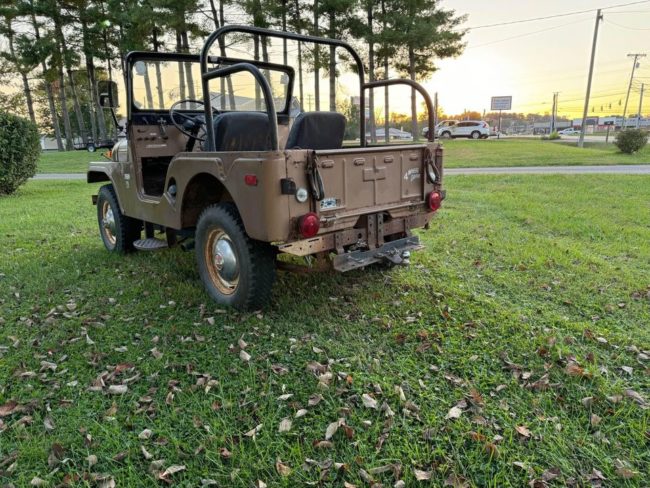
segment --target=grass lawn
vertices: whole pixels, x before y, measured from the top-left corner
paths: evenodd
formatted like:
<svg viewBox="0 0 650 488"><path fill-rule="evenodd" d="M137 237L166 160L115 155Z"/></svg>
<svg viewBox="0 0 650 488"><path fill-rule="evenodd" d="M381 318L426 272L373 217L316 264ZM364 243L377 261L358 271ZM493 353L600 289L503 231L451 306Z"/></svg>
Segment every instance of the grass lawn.
<svg viewBox="0 0 650 488"><path fill-rule="evenodd" d="M160 477L181 486L267 486L372 486L372 480L388 487L403 479L405 486L528 486L529 481L546 479L551 486L647 486L650 469L650 327L650 177L608 176L448 177L449 197L430 231L421 233L427 249L414 255L412 267L389 270L376 268L344 275L279 274L272 308L261 313L242 314L216 309L201 288L192 253L174 251L118 257L103 251L89 198L93 188L81 182L30 182L15 196L0 200L0 481L22 487L37 477L50 485L103 486L94 480L114 480L118 486L153 486Z"/></svg>
<svg viewBox="0 0 650 488"><path fill-rule="evenodd" d="M52 151L42 152L38 165L38 173L86 173L89 162L96 161L107 161L103 154L107 149L100 149L93 153L83 150L62 152Z"/></svg>
<svg viewBox="0 0 650 488"><path fill-rule="evenodd" d="M584 149L578 148L574 142L550 141L523 139L480 140L478 141L457 139L444 141L445 153L445 166L449 168L464 167L510 167L533 166L582 165L620 164L635 164L650 163L650 144L634 155L623 154L612 144L587 142Z"/></svg>

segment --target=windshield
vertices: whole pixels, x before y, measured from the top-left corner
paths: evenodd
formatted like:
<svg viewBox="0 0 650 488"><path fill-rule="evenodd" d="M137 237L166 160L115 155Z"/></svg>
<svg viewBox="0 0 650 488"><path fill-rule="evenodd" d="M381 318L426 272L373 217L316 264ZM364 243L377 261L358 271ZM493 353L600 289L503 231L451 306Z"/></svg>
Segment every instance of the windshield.
<svg viewBox="0 0 650 488"><path fill-rule="evenodd" d="M200 66L198 61L157 60L139 60L132 65L132 96L133 108L140 111L153 110L168 110L174 103L184 99L203 99L201 84ZM213 108L223 111L267 111L260 87L250 72L239 72L210 82L210 92ZM284 111L287 106L289 74L277 69L261 69L262 73L269 83L273 94L275 111ZM209 69L214 69L218 65L212 64Z"/></svg>

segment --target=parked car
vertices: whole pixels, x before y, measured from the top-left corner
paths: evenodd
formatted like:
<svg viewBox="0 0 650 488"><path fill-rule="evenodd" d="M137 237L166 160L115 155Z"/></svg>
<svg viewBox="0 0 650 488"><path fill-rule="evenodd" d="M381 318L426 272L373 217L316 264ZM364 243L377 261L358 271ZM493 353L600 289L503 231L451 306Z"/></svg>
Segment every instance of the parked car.
<svg viewBox="0 0 650 488"><path fill-rule="evenodd" d="M436 126L436 133L440 134L440 129L447 127L451 127L455 125L459 121L453 120L446 120L439 122ZM428 138L429 128L425 126L422 130L422 133L423 137Z"/></svg>
<svg viewBox="0 0 650 488"><path fill-rule="evenodd" d="M490 128L486 121L462 121L450 126L442 127L437 131L440 138L452 138L465 137L473 139L480 139L482 138L487 139L490 134Z"/></svg>
<svg viewBox="0 0 650 488"><path fill-rule="evenodd" d="M579 135L580 133L580 131L574 128L566 128L557 132L559 133L557 134L564 135Z"/></svg>

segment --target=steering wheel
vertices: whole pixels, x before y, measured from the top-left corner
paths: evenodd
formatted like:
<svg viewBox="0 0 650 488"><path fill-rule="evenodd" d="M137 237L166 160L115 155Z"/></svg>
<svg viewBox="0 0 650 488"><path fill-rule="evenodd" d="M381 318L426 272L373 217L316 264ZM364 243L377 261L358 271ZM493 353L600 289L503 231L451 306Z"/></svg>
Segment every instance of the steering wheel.
<svg viewBox="0 0 650 488"><path fill-rule="evenodd" d="M182 133L196 141L203 142L206 140L205 130L203 138L199 136L199 131L205 126L205 118L204 114L196 115L189 115L179 111L179 106L183 104L197 104L203 107L205 106L203 100L189 99L182 99L172 104L169 110L170 119L173 125ZM182 121L181 123L176 120L177 115Z"/></svg>

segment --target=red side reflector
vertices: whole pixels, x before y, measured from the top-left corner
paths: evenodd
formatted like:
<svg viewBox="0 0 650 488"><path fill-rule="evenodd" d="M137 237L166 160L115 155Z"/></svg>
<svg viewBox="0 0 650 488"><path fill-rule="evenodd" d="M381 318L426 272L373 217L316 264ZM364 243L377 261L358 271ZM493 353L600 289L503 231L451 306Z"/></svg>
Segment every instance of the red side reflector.
<svg viewBox="0 0 650 488"><path fill-rule="evenodd" d="M442 198L439 192L432 192L428 195L427 200L427 202L429 209L433 212L437 211L441 206Z"/></svg>
<svg viewBox="0 0 650 488"><path fill-rule="evenodd" d="M251 186L257 186L258 183L257 176L253 174L246 174L244 177L244 181L246 185Z"/></svg>
<svg viewBox="0 0 650 488"><path fill-rule="evenodd" d="M298 224L299 230L301 234L304 238L309 238L314 237L318 233L320 226L320 221L318 216L314 213L309 213L300 217Z"/></svg>

